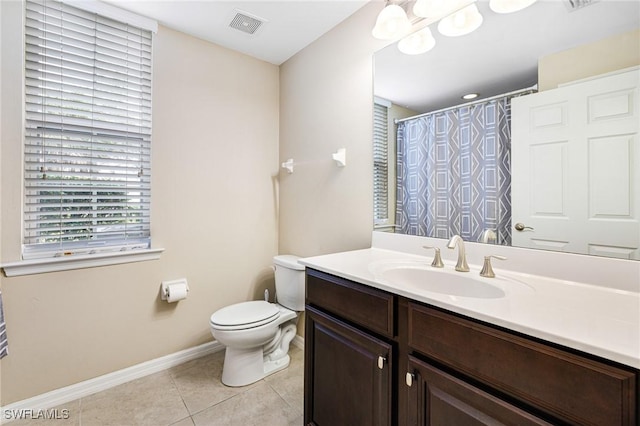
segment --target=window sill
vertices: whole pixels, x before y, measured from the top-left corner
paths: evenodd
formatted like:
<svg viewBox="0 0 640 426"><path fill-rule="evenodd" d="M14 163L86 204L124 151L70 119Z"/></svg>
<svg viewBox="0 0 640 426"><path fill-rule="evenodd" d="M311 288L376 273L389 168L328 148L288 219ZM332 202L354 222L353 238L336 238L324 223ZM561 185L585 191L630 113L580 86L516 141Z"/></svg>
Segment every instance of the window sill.
<svg viewBox="0 0 640 426"><path fill-rule="evenodd" d="M0 267L4 270L5 276L10 277L62 271L79 269L152 260L158 260L165 248L159 248L155 249L147 249L134 251L74 256L26 260L15 262L2 264Z"/></svg>
<svg viewBox="0 0 640 426"><path fill-rule="evenodd" d="M395 232L395 229L400 227L399 226L395 224L383 223L377 223L379 224L374 224L374 230L376 231L391 232Z"/></svg>

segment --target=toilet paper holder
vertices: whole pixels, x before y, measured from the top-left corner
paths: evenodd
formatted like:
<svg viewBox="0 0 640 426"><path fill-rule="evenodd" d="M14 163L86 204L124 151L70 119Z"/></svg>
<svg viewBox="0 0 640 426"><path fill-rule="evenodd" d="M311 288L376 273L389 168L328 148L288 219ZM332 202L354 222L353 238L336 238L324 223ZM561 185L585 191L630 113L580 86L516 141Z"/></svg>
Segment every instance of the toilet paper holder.
<svg viewBox="0 0 640 426"><path fill-rule="evenodd" d="M186 288L186 291L189 292L189 287L185 278L181 279L180 279L168 281L162 281L161 286L161 300L167 300L169 295L169 287L172 285L180 285L184 284Z"/></svg>

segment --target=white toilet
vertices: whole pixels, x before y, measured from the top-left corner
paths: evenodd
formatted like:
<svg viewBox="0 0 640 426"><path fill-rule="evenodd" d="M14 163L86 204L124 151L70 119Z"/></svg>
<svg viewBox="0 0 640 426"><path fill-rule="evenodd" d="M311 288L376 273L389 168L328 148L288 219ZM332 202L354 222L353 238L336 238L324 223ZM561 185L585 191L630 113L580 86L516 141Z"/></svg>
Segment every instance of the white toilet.
<svg viewBox="0 0 640 426"><path fill-rule="evenodd" d="M275 282L277 303L270 303L266 301L252 301L240 303L221 308L210 316L210 327L213 337L226 347L222 376L222 382L228 386L246 386L288 366L290 361L288 353L290 341L296 336L298 313L304 310L305 296L304 266L296 262L299 257L291 255L274 256Z"/></svg>

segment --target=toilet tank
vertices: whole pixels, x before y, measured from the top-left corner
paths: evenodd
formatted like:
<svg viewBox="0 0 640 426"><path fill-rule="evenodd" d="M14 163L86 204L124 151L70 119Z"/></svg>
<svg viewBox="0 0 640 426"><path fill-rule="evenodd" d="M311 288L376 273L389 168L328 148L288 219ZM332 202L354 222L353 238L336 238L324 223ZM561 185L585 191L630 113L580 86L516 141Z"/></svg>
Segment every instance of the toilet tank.
<svg viewBox="0 0 640 426"><path fill-rule="evenodd" d="M278 255L273 258L275 273L275 283L277 303L285 307L295 311L303 311L305 303L305 267L297 262L299 256L289 255Z"/></svg>

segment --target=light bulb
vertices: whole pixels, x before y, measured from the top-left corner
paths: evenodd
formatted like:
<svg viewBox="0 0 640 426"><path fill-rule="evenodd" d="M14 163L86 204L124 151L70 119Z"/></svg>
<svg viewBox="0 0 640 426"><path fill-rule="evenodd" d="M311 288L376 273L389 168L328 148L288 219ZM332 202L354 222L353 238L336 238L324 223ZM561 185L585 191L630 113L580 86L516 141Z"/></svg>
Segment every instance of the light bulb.
<svg viewBox="0 0 640 426"><path fill-rule="evenodd" d="M391 4L384 8L377 17L376 24L372 31L372 35L376 38L386 40L390 40L400 38L408 34L411 29L411 24L408 19L405 11L400 6Z"/></svg>
<svg viewBox="0 0 640 426"><path fill-rule="evenodd" d="M446 36L460 36L468 34L480 27L483 21L483 17L479 12L475 3L474 3L442 19L438 24L438 29L440 33Z"/></svg>
<svg viewBox="0 0 640 426"><path fill-rule="evenodd" d="M464 13L457 13L453 15L453 17L452 21L455 28L459 30L464 28L467 22L466 14Z"/></svg>
<svg viewBox="0 0 640 426"><path fill-rule="evenodd" d="M430 50L435 46L436 42L429 28L425 26L425 28L414 33L402 39L398 44L398 49L403 53L413 55L424 53Z"/></svg>

